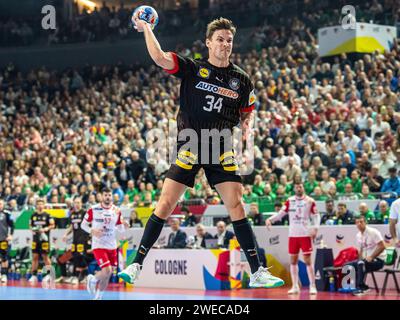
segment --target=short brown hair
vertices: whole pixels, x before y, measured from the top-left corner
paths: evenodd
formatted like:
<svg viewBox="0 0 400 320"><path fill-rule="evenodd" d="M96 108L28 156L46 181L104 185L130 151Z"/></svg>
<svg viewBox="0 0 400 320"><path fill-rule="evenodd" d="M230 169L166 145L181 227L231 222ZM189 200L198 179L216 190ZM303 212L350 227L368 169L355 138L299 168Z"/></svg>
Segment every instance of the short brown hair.
<svg viewBox="0 0 400 320"><path fill-rule="evenodd" d="M207 39L211 39L215 31L220 30L228 30L232 32L233 36L234 36L236 32L236 28L233 24L231 20L224 18L220 17L210 22L207 26L206 37Z"/></svg>

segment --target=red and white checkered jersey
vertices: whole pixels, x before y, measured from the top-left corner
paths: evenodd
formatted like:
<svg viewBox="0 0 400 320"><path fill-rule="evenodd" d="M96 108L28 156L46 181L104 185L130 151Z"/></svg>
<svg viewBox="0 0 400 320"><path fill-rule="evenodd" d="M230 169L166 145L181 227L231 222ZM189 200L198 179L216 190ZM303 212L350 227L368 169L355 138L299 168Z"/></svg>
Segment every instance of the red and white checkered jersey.
<svg viewBox="0 0 400 320"><path fill-rule="evenodd" d="M98 237L92 236L92 249L117 249L116 230L119 225L123 225L121 211L116 205L112 205L108 208L102 206L102 204L97 204L90 208L85 215L84 220L89 223L91 223L91 229L99 229L103 230L102 236Z"/></svg>
<svg viewBox="0 0 400 320"><path fill-rule="evenodd" d="M311 197L305 196L300 198L296 196L291 196L285 203L281 209L278 214L270 218L271 222L274 222L282 219L285 215L289 214L289 237L303 237L310 236L309 228L311 220L313 215L319 215L316 205L315 201Z"/></svg>

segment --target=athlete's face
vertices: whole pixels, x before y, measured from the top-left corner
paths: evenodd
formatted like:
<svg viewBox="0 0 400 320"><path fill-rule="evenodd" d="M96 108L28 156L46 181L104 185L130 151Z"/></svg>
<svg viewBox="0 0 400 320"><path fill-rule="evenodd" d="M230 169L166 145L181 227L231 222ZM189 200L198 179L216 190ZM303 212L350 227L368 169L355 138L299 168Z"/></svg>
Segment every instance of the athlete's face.
<svg viewBox="0 0 400 320"><path fill-rule="evenodd" d="M104 204L104 205L109 206L112 202L113 201L112 198L112 193L110 192L104 192L102 195L102 200Z"/></svg>
<svg viewBox="0 0 400 320"><path fill-rule="evenodd" d="M78 198L74 200L74 206L75 210L79 211L79 209L80 211L82 207L82 203L81 199Z"/></svg>
<svg viewBox="0 0 400 320"><path fill-rule="evenodd" d="M228 61L230 56L232 52L233 42L233 33L229 30L218 30L213 33L211 39L206 39L206 45L209 50L209 56L214 58L220 61Z"/></svg>
<svg viewBox="0 0 400 320"><path fill-rule="evenodd" d="M304 192L304 188L302 184L296 184L295 186L295 190L296 196L301 197L303 196Z"/></svg>
<svg viewBox="0 0 400 320"><path fill-rule="evenodd" d="M40 201L38 203L37 201L36 208L36 209L38 213L42 213L44 209L44 203Z"/></svg>

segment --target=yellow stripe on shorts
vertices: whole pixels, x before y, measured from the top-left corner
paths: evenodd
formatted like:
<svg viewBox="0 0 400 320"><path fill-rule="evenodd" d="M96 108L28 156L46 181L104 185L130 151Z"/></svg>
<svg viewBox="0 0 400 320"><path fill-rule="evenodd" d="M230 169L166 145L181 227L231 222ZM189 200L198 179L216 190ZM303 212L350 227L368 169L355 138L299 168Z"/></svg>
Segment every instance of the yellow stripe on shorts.
<svg viewBox="0 0 400 320"><path fill-rule="evenodd" d="M220 162L224 160L226 158L230 156L232 156L233 158L234 154L233 151L229 151L224 153L220 156L220 159L219 157Z"/></svg>

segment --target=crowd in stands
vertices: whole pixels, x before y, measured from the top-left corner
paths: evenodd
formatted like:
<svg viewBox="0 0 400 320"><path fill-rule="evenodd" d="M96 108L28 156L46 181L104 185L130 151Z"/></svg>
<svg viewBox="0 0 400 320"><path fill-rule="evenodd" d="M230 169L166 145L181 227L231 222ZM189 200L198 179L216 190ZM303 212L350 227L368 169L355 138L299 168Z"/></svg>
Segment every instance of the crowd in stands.
<svg viewBox="0 0 400 320"><path fill-rule="evenodd" d="M273 207L293 195L293 182L302 180L307 194L318 200L336 199L342 201L381 198L380 192L396 199L400 194L400 100L400 49L396 42L391 52L366 54L354 58L344 54L334 57L331 62L318 58L314 35L300 19L293 19L289 28L269 26L257 31L263 34L261 45L246 53L234 53L231 59L249 74L254 84L257 95L255 129L255 170L244 178L244 203L267 201ZM45 197L50 204L63 203L70 207L73 197L80 196L87 207L99 201L99 190L105 186L112 187L116 204L133 207L154 205L159 196L169 163L162 159L147 161L146 152L151 142L145 139L146 133L157 127L167 134L169 123L175 118L179 100L179 81L153 65L145 68L137 65L91 66L58 72L42 68L23 73L11 64L0 72L0 196L6 200L9 210L15 212L34 205L36 197ZM188 189L183 200L201 199L208 204L220 204L221 200L215 190L209 187L201 170L193 189ZM197 40L191 49L178 47L177 51L182 55L204 57L204 46Z"/></svg>
<svg viewBox="0 0 400 320"><path fill-rule="evenodd" d="M290 32L290 26L292 19L296 17L305 23L313 33L322 26L336 25L342 16L341 8L347 5L346 1L328 1L306 0L289 1L253 0L248 1L230 0L219 0L209 1L199 1L197 8L191 8L188 1L182 1L172 7L165 7L163 1L155 1L151 4L158 10L160 22L157 28L157 34L164 36L177 35L184 31L188 31L197 35L202 35L207 21L222 15L234 20L238 27L256 28L253 34L255 43L260 47L271 38L278 42L286 40L281 34ZM139 4L127 6L123 2L117 7L104 1L100 7L79 9L75 2L71 13L67 19L60 8L57 9L57 29L52 31L42 29L41 24L42 15L36 13L27 17L8 17L0 20L0 46L25 46L33 44L57 44L102 41L116 41L122 39L138 37L137 33L133 32L130 17L133 11ZM362 1L356 0L351 3L355 6L357 21L366 22L373 21L377 23L394 25L400 22L400 6L398 1L392 0L387 0L382 3L376 0L370 1ZM270 30L269 26L273 26L278 30Z"/></svg>

